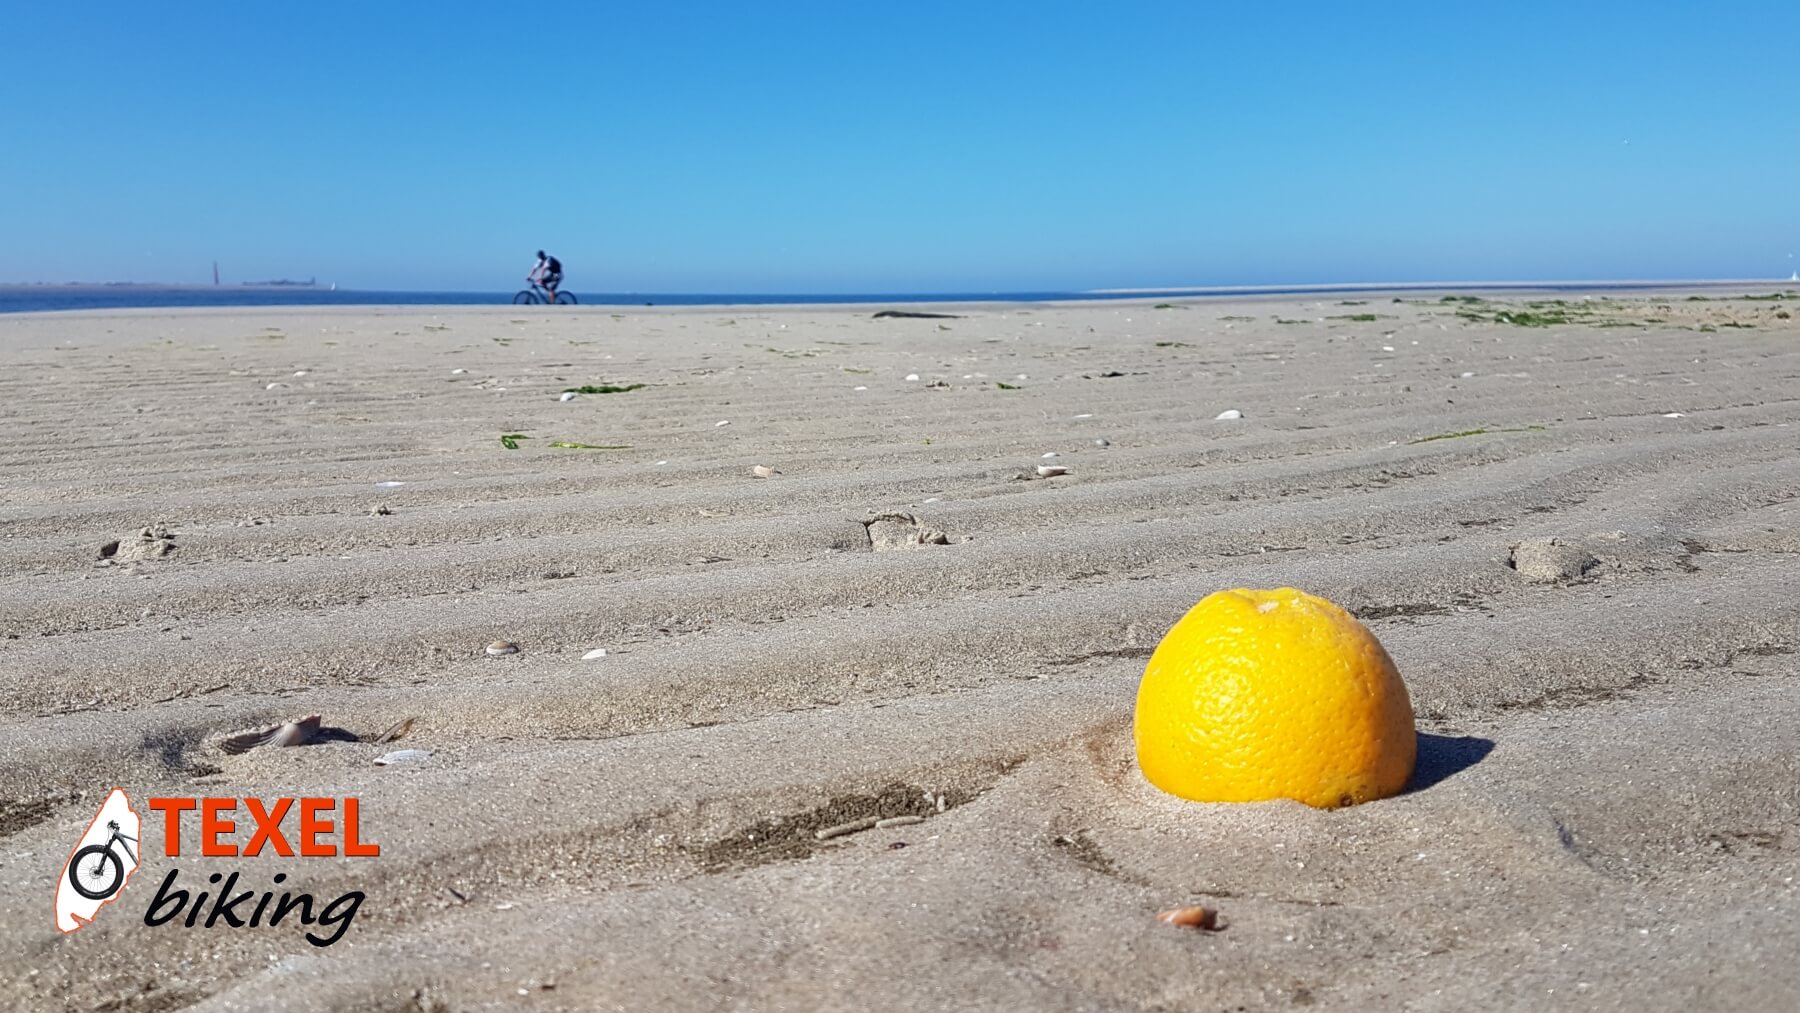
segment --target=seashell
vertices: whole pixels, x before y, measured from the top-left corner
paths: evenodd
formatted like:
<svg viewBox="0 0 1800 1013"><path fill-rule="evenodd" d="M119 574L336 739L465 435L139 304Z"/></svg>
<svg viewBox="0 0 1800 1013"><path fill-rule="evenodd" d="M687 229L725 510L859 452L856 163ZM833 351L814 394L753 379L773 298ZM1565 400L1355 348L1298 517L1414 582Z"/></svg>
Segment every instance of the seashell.
<svg viewBox="0 0 1800 1013"><path fill-rule="evenodd" d="M1222 412L1215 416L1215 420L1238 420L1244 417L1242 412L1236 409L1230 409Z"/></svg>
<svg viewBox="0 0 1800 1013"><path fill-rule="evenodd" d="M1060 455L1056 452L1047 452L1041 455L1041 459L1051 459L1058 458Z"/></svg>
<svg viewBox="0 0 1800 1013"><path fill-rule="evenodd" d="M574 392L571 391L567 392L563 392L559 397L559 402L568 402L574 400L578 395Z"/></svg>
<svg viewBox="0 0 1800 1013"><path fill-rule="evenodd" d="M1097 438L1092 441L1094 446L1104 448L1110 446L1110 441L1104 438Z"/></svg>
<svg viewBox="0 0 1800 1013"><path fill-rule="evenodd" d="M1076 419L1088 419L1093 417L1093 413L1084 413L1082 414L1078 414L1073 417Z"/></svg>
<svg viewBox="0 0 1800 1013"><path fill-rule="evenodd" d="M451 371L453 375L460 375L465 374L469 371L465 368L456 368Z"/></svg>
<svg viewBox="0 0 1800 1013"><path fill-rule="evenodd" d="M291 374L295 377L303 377L309 375L309 371L304 370L300 370Z"/></svg>
<svg viewBox="0 0 1800 1013"><path fill-rule="evenodd" d="M383 481L377 483L378 486L384 488L396 488L404 485L405 483L401 481Z"/></svg>
<svg viewBox="0 0 1800 1013"><path fill-rule="evenodd" d="M518 644L508 641L500 640L489 644L486 648L486 653L491 656L503 656L518 653L519 649Z"/></svg>
<svg viewBox="0 0 1800 1013"><path fill-rule="evenodd" d="M430 751L417 749L402 749L389 752L372 760L375 765L393 765L417 762L422 762L431 756Z"/></svg>
<svg viewBox="0 0 1800 1013"><path fill-rule="evenodd" d="M868 390L868 386L858 386L853 388L854 391L864 391Z"/></svg>
<svg viewBox="0 0 1800 1013"><path fill-rule="evenodd" d="M272 390L283 389L290 387L287 383L273 382L266 385L265 390L274 391Z"/></svg>
<svg viewBox="0 0 1800 1013"><path fill-rule="evenodd" d="M587 661L590 660L596 660L607 656L607 651L603 648L597 648L587 652L583 655L581 660Z"/></svg>
<svg viewBox="0 0 1800 1013"><path fill-rule="evenodd" d="M1039 465L1036 469L1037 475L1041 478L1047 478L1065 475L1069 474L1069 470L1066 466L1056 465Z"/></svg>
<svg viewBox="0 0 1800 1013"><path fill-rule="evenodd" d="M752 468L752 473L754 477L765 479L781 473L777 470L767 466L758 464Z"/></svg>
<svg viewBox="0 0 1800 1013"><path fill-rule="evenodd" d="M257 747L267 745L286 747L304 745L318 735L322 716L314 714L273 727L241 733L222 740L219 747L226 753L236 755Z"/></svg>
<svg viewBox="0 0 1800 1013"><path fill-rule="evenodd" d="M1163 911L1156 916L1157 920L1166 924L1209 931L1216 931L1222 928L1217 919L1217 910L1201 906L1189 906Z"/></svg>
<svg viewBox="0 0 1800 1013"><path fill-rule="evenodd" d="M1395 351L1394 346L1385 345L1380 347L1382 351L1391 353Z"/></svg>
<svg viewBox="0 0 1800 1013"><path fill-rule="evenodd" d="M1681 418L1686 417L1684 413L1674 412L1670 412L1661 416L1665 418Z"/></svg>
<svg viewBox="0 0 1800 1013"><path fill-rule="evenodd" d="M730 420L721 420L715 423L715 428L725 427L731 424Z"/></svg>
<svg viewBox="0 0 1800 1013"><path fill-rule="evenodd" d="M916 373L905 375L904 380L910 382L919 380L920 376Z"/></svg>
<svg viewBox="0 0 1800 1013"><path fill-rule="evenodd" d="M1472 371L1465 371L1459 374L1459 378L1473 378L1476 374Z"/></svg>

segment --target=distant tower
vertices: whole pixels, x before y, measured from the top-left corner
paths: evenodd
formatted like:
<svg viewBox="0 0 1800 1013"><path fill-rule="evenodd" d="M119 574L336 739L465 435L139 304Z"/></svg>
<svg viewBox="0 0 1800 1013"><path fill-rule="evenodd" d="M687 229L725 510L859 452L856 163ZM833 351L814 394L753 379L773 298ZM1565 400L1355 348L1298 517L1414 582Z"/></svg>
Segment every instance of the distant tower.
<svg viewBox="0 0 1800 1013"><path fill-rule="evenodd" d="M216 261L213 264L213 281L216 288L220 283L218 265Z"/></svg>

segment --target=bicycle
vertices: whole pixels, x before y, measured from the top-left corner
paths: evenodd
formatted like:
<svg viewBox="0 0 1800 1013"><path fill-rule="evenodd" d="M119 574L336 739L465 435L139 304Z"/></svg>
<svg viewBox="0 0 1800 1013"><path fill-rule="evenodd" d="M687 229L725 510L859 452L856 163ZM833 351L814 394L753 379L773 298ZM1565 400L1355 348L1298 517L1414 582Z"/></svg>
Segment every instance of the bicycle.
<svg viewBox="0 0 1800 1013"><path fill-rule="evenodd" d="M579 303L572 293L559 290L553 296L540 283L533 281L528 288L515 294L513 303L517 305L533 305L543 303L567 304L572 305Z"/></svg>
<svg viewBox="0 0 1800 1013"><path fill-rule="evenodd" d="M104 900L118 891L123 884L125 873L123 862L112 849L115 842L130 858L134 867L139 863L128 842L138 840L122 833L117 820L109 820L107 826L113 832L106 844L95 844L78 850L69 862L68 877L74 889L84 897L95 900Z"/></svg>

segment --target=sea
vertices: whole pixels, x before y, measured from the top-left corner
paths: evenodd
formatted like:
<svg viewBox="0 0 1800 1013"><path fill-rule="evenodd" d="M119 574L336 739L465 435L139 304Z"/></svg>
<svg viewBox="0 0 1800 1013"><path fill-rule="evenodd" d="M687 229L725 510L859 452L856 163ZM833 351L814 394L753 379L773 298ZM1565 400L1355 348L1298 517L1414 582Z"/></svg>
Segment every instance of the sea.
<svg viewBox="0 0 1800 1013"><path fill-rule="evenodd" d="M1708 281L1600 282L1417 283L1148 289L1089 291L1006 291L943 293L799 293L795 294L675 293L575 293L582 306L658 306L842 304L869 305L936 303L1039 303L1078 300L1134 300L1289 296L1366 295L1402 292L1590 292L1731 286L1769 283ZM147 285L0 285L0 313L151 308L329 306L510 305L514 292L429 292L332 289L301 286L251 287L166 287Z"/></svg>

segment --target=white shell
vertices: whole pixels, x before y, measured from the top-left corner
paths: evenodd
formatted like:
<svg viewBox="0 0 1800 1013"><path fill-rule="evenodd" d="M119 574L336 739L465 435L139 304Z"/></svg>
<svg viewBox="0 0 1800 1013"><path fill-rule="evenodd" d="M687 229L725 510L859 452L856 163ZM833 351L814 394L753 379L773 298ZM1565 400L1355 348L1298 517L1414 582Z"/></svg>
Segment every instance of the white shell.
<svg viewBox="0 0 1800 1013"><path fill-rule="evenodd" d="M728 420L721 420L715 423L715 428L728 426L732 423Z"/></svg>
<svg viewBox="0 0 1800 1013"><path fill-rule="evenodd" d="M921 377L915 373L906 375L904 379L907 381L918 381Z"/></svg>
<svg viewBox="0 0 1800 1013"><path fill-rule="evenodd" d="M759 478L768 478L780 473L777 470L767 466L759 464L753 467L752 472L753 476Z"/></svg>
<svg viewBox="0 0 1800 1013"><path fill-rule="evenodd" d="M1241 411L1234 409L1230 409L1222 412L1215 416L1215 420L1238 420L1244 417Z"/></svg>
<svg viewBox="0 0 1800 1013"><path fill-rule="evenodd" d="M578 395L572 391L564 392L559 396L559 401L566 402L574 400Z"/></svg>
<svg viewBox="0 0 1800 1013"><path fill-rule="evenodd" d="M375 765L390 765L425 761L431 755L430 751L417 749L402 749L389 752L372 760Z"/></svg>
<svg viewBox="0 0 1800 1013"><path fill-rule="evenodd" d="M1056 465L1039 465L1036 469L1038 476L1044 478L1066 475L1070 472L1066 466Z"/></svg>
<svg viewBox="0 0 1800 1013"><path fill-rule="evenodd" d="M586 652L582 657L582 661L595 660L606 657L607 651L603 648L597 648Z"/></svg>
<svg viewBox="0 0 1800 1013"><path fill-rule="evenodd" d="M519 651L519 646L511 641L494 641L486 647L486 654L493 656L500 656L513 654Z"/></svg>
<svg viewBox="0 0 1800 1013"><path fill-rule="evenodd" d="M466 368L458 368L451 371L453 375L460 375L465 374L468 372Z"/></svg>
<svg viewBox="0 0 1800 1013"><path fill-rule="evenodd" d="M1663 418L1682 418L1686 416L1682 413L1674 412L1663 414Z"/></svg>
<svg viewBox="0 0 1800 1013"><path fill-rule="evenodd" d="M1057 452L1051 451L1053 452L1047 452L1041 455L1042 459L1053 459L1060 456Z"/></svg>

